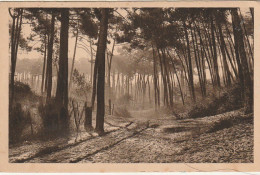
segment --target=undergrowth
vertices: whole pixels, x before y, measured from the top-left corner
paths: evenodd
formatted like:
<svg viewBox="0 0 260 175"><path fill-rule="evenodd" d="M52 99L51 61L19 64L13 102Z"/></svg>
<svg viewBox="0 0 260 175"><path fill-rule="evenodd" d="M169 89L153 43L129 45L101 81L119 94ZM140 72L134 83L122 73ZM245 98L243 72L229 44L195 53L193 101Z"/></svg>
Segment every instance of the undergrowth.
<svg viewBox="0 0 260 175"><path fill-rule="evenodd" d="M14 100L12 105L13 106L9 105L9 142L10 144L14 144L23 141L24 134L23 133L26 128L32 124L30 110L27 105L23 105L23 101L27 98L33 94L29 86L29 85L19 82L15 82L14 85L14 89L15 93Z"/></svg>
<svg viewBox="0 0 260 175"><path fill-rule="evenodd" d="M186 103L184 106L180 104L175 105L173 110L175 114L177 114L178 119L179 118L198 118L202 117L215 115L243 108L243 101L241 95L241 88L239 84L235 84L230 87L225 88L216 90L214 88L209 91L207 97L197 97L197 99L195 103L192 101L186 101Z"/></svg>

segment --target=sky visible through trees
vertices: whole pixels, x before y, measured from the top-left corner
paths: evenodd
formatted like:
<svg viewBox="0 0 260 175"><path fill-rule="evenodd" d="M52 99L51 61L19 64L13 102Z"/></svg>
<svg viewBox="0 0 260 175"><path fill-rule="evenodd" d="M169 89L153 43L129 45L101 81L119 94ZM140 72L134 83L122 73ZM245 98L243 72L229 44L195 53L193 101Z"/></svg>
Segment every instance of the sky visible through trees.
<svg viewBox="0 0 260 175"><path fill-rule="evenodd" d="M158 111L170 111L175 117L180 119L182 115L193 118L215 115L240 109L247 115L253 113L254 38L254 8L249 8L9 8L10 61L10 90L9 111L13 122L12 127L18 127L19 123L15 117L17 111L23 110L28 103L33 103L41 119L40 123L43 135L56 134L60 137L76 132L78 136L83 126L85 131L94 131L102 137L106 132L105 124L110 117L132 116L137 112L149 110ZM25 97L29 100L25 102L20 97L30 91L34 95ZM33 126L31 121L31 131Z"/></svg>

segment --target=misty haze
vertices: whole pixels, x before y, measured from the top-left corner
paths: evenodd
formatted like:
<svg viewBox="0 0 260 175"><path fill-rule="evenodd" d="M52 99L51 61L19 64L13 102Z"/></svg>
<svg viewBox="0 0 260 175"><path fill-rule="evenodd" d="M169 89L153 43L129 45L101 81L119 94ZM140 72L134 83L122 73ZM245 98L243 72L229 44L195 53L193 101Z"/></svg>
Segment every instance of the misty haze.
<svg viewBox="0 0 260 175"><path fill-rule="evenodd" d="M10 55L9 88L9 162L22 163L137 163L252 163L254 159L253 151L254 115L253 104L254 46L254 8L248 8L54 8L9 8L9 51Z"/></svg>

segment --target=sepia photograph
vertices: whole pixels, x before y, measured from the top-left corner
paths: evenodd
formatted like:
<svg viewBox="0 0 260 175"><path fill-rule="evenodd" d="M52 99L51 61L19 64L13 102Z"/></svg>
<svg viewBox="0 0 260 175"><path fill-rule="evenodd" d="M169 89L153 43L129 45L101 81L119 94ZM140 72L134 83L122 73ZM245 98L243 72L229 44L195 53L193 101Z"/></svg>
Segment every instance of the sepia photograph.
<svg viewBox="0 0 260 175"><path fill-rule="evenodd" d="M22 163L31 162L59 162L76 163L80 162L123 163L136 163L140 162L157 163L183 162L188 163L253 163L253 114L254 12L254 8L9 8L10 59L9 110L9 161Z"/></svg>
<svg viewBox="0 0 260 175"><path fill-rule="evenodd" d="M7 6L2 14L6 15L6 30L9 34L5 44L8 50L6 59L6 83L9 89L5 93L7 101L7 159L8 164L20 165L46 163L70 163L90 164L95 163L126 164L137 163L162 163L166 165L170 163L212 163L237 164L244 163L255 165L256 161L255 133L254 80L254 56L256 32L255 23L256 9L252 6L201 7L159 6L115 6L108 7L48 5L36 7L25 4L21 6Z"/></svg>

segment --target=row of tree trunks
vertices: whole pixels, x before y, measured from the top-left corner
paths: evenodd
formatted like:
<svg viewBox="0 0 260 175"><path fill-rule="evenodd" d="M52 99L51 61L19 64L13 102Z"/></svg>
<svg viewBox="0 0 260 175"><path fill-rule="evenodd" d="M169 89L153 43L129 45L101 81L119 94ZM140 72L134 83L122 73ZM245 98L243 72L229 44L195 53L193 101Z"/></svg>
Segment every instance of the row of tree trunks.
<svg viewBox="0 0 260 175"><path fill-rule="evenodd" d="M189 84L191 96L193 101L195 102L196 100L194 85L193 76L193 71L191 59L190 44L187 29L186 23L187 22L183 21L183 25L184 29L186 42L187 44L187 48L188 62L187 60L188 64L187 63L188 70L188 74Z"/></svg>
<svg viewBox="0 0 260 175"><path fill-rule="evenodd" d="M232 20L234 36L235 44L236 56L238 69L239 75L239 80L243 91L241 92L244 100L246 111L246 112L250 112L253 111L253 85L251 77L249 72L249 68L247 60L246 53L244 45L244 41L241 24L241 21L239 17L238 12L236 8L232 9L231 10Z"/></svg>
<svg viewBox="0 0 260 175"><path fill-rule="evenodd" d="M21 30L22 24L23 13L23 9L18 9L14 10L12 15L11 9L9 7L9 13L12 18L12 22L11 37L11 69L10 86L10 93L11 93L9 105L12 106L14 97L14 80L15 72L17 57L19 43ZM17 13L18 14L15 14L15 10Z"/></svg>

